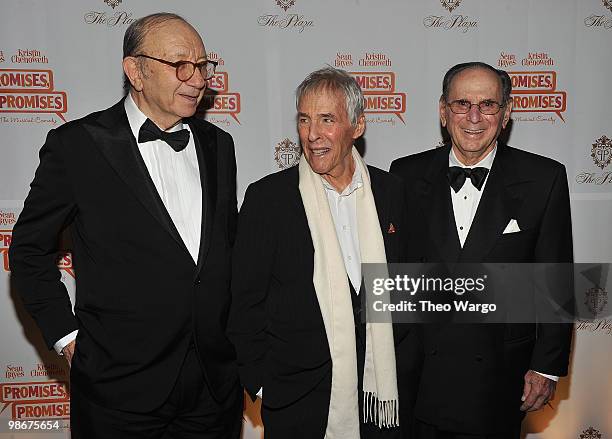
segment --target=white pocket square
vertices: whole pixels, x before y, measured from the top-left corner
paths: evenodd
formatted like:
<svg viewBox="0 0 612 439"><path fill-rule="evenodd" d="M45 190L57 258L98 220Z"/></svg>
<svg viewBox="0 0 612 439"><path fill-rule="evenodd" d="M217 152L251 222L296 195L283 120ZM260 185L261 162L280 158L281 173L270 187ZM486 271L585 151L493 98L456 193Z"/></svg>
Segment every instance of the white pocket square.
<svg viewBox="0 0 612 439"><path fill-rule="evenodd" d="M505 228L502 234L506 234L520 232L521 230L516 220L517 219L511 219Z"/></svg>

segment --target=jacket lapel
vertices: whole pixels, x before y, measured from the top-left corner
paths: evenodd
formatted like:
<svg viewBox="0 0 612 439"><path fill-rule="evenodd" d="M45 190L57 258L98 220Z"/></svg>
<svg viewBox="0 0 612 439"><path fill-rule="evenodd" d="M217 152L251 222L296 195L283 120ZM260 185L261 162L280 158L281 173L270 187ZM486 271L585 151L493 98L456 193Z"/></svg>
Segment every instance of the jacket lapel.
<svg viewBox="0 0 612 439"><path fill-rule="evenodd" d="M512 194L512 186L520 182L520 170L516 168L508 151L504 145L498 145L497 152L477 210L460 257L462 262L482 261L490 251L501 236L510 219L515 218L521 203L519 199Z"/></svg>
<svg viewBox="0 0 612 439"><path fill-rule="evenodd" d="M439 250L439 255L449 262L454 262L458 260L461 250L460 243L456 228L447 174L448 170L448 155L450 151L450 144L439 149L435 157L425 175L424 179L417 181L415 190L419 198L417 202L422 209L429 228L429 233Z"/></svg>
<svg viewBox="0 0 612 439"><path fill-rule="evenodd" d="M203 266L210 248L212 229L216 207L217 189L217 137L211 128L202 124L194 118L189 118L187 122L193 134L195 144L199 167L202 192L202 210L201 231L199 252L196 273L200 272Z"/></svg>
<svg viewBox="0 0 612 439"><path fill-rule="evenodd" d="M168 213L156 189L138 149L137 143L132 134L124 108L124 99L109 109L101 113L95 123L86 123L85 127L108 162L126 184L127 188L133 192L138 200L145 208L173 238L184 251L188 251Z"/></svg>

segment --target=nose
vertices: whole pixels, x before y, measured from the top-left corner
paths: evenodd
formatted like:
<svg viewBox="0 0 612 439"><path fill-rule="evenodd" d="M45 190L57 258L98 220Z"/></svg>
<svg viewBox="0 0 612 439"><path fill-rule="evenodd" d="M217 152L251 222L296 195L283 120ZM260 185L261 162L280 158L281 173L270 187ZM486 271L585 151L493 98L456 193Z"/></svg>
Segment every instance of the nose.
<svg viewBox="0 0 612 439"><path fill-rule="evenodd" d="M469 121L475 123L479 122L482 118L482 114L480 111L478 104L472 104L467 114L467 117Z"/></svg>
<svg viewBox="0 0 612 439"><path fill-rule="evenodd" d="M309 142L314 142L319 139L318 128L318 124L316 121L312 121L309 125L308 132L308 138Z"/></svg>
<svg viewBox="0 0 612 439"><path fill-rule="evenodd" d="M195 88L201 89L205 87L207 85L207 81L204 77L202 73L199 68L196 68L191 78L185 82L187 83L187 84Z"/></svg>

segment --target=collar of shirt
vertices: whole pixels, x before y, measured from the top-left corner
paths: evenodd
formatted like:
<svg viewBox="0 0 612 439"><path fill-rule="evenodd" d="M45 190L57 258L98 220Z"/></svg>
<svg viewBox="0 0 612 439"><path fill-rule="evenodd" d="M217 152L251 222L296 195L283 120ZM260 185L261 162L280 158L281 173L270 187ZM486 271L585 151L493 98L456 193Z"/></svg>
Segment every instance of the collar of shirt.
<svg viewBox="0 0 612 439"><path fill-rule="evenodd" d="M130 93L128 93L124 102L124 106L130 127L135 139L138 143L139 132L141 127L147 119L147 117L138 107L134 101ZM173 132L186 128L191 132L188 124L184 124L180 120L176 125L164 131Z"/></svg>
<svg viewBox="0 0 612 439"><path fill-rule="evenodd" d="M483 158L477 163L473 165L465 165L459 161L452 147L449 156L449 167L454 166L458 166L464 168L484 167L490 170L492 166L496 154L497 148L497 143L494 148Z"/></svg>
<svg viewBox="0 0 612 439"><path fill-rule="evenodd" d="M363 182L362 173L356 165L352 178L351 183L340 193L328 182L322 177L321 178L324 186L326 190L332 192L339 197L344 196L349 196L357 190L363 186Z"/></svg>

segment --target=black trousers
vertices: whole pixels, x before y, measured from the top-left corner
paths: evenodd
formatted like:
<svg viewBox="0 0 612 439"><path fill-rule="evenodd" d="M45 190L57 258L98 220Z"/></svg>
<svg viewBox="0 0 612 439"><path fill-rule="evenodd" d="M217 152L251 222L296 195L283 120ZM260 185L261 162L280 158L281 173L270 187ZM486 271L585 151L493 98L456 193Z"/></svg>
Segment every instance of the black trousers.
<svg viewBox="0 0 612 439"><path fill-rule="evenodd" d="M415 431L412 437L416 439L520 439L521 426L519 422L509 431L502 433L482 435L477 435L465 433L444 431L440 430L434 426L417 420L415 422Z"/></svg>
<svg viewBox="0 0 612 439"><path fill-rule="evenodd" d="M212 397L203 376L195 348L191 348L187 354L176 383L170 395L161 407L149 413L139 413L117 410L110 407L103 407L92 401L76 387L71 388L71 439L202 439L238 439L242 430L243 390L238 387L223 403L216 402Z"/></svg>

